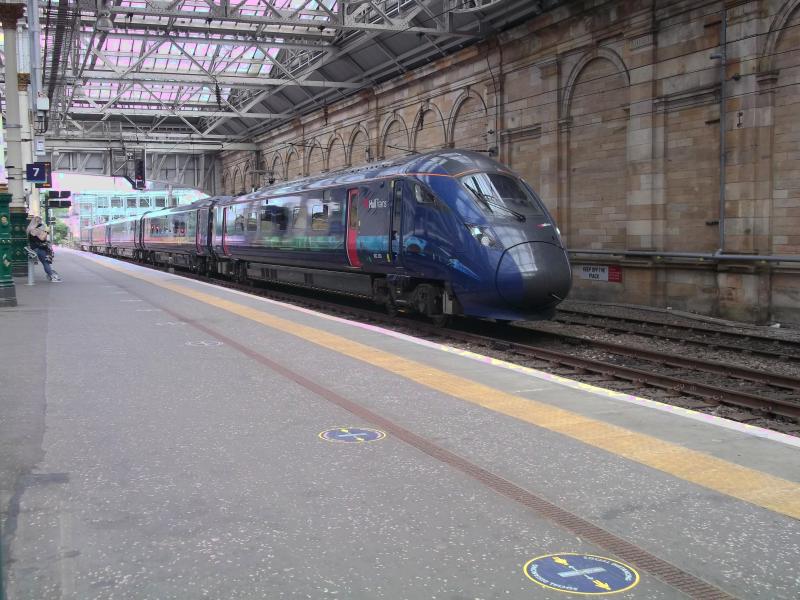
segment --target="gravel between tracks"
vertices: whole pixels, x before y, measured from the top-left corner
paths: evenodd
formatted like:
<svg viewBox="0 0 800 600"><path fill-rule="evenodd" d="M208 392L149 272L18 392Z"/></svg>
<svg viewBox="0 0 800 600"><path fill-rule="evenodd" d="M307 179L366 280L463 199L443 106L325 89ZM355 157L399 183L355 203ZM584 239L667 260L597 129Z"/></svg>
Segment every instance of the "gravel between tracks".
<svg viewBox="0 0 800 600"><path fill-rule="evenodd" d="M519 326L542 332L565 333L582 337L591 340L597 340L664 352L675 353L695 358L713 360L746 367L766 372L772 372L792 376L800 376L800 363L772 359L768 357L721 349L710 350L706 347L688 343L684 344L676 341L628 333L610 332L589 326L551 322L518 323Z"/></svg>
<svg viewBox="0 0 800 600"><path fill-rule="evenodd" d="M745 334L754 334L781 340L800 341L800 323L781 323L779 328L766 325L756 325L731 321L677 311L647 307L637 307L624 305L598 304L587 302L571 300L566 300L558 307L566 309L614 317L627 317L658 321L665 324L694 325L716 328L726 332Z"/></svg>

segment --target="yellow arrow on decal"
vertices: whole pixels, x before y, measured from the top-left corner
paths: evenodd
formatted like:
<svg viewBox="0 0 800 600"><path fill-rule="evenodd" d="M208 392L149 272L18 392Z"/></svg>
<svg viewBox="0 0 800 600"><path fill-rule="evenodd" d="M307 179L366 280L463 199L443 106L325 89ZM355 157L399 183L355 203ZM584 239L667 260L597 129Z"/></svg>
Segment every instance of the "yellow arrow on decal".
<svg viewBox="0 0 800 600"><path fill-rule="evenodd" d="M599 588L604 589L607 591L610 591L610 586L606 583L596 579L592 579L593 583Z"/></svg>
<svg viewBox="0 0 800 600"><path fill-rule="evenodd" d="M565 566L569 566L569 565L568 561L562 558L558 557L553 557L553 561L557 563Z"/></svg>

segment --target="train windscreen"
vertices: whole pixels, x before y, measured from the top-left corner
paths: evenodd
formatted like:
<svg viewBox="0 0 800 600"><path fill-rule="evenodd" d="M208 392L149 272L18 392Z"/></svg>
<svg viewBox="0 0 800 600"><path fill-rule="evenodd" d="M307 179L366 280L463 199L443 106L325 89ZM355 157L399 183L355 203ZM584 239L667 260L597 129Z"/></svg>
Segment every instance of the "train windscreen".
<svg viewBox="0 0 800 600"><path fill-rule="evenodd" d="M471 192L483 210L495 217L512 218L523 221L530 217L541 218L546 216L538 201L522 182L513 176L497 173L473 173L460 178L461 183Z"/></svg>

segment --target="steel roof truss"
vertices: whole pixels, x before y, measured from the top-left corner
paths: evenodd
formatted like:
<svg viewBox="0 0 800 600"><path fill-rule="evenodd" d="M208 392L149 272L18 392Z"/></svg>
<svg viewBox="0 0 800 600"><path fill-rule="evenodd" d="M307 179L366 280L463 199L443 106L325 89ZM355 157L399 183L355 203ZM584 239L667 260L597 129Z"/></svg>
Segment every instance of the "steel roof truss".
<svg viewBox="0 0 800 600"><path fill-rule="evenodd" d="M162 9L154 7L108 6L112 18L122 17L117 27L126 25L131 28L152 27L163 27L168 24L160 20L166 17L175 19L174 27L208 29L207 21L255 26L263 26L285 35L325 37L324 30L328 30L328 36L337 31L401 31L411 33L427 33L433 35L459 35L447 23L433 18L436 27L413 26L407 12L390 15L392 11L381 8L380 3L370 0L363 2L348 14L345 8L348 4L340 1L340 9L337 14L326 7L323 11L306 8L310 2L306 2L302 7L293 11L282 11L269 2L262 0L265 15L242 15L239 10L225 10L223 6L208 3L212 10L206 14L169 7ZM89 2L81 1L85 13L80 16L83 22L93 24L96 18L94 11L94 2L88 7ZM421 9L421 3L415 0L407 3ZM404 9L403 3L392 3L392 8L399 6Z"/></svg>
<svg viewBox="0 0 800 600"><path fill-rule="evenodd" d="M297 79L229 76L218 76L215 81L203 74L191 73L175 73L145 72L141 71L124 75L113 66L111 71L93 71L84 73L85 78L103 81L118 82L188 84L203 85L210 82L227 87L252 87L261 88L269 86L294 86L299 84L306 87L358 89L363 85L359 83L303 79L298 77Z"/></svg>

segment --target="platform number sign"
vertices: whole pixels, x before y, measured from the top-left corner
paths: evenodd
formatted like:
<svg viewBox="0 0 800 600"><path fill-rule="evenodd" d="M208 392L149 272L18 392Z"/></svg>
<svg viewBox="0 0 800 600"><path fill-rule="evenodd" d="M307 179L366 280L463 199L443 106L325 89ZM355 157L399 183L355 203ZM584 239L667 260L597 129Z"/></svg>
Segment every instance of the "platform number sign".
<svg viewBox="0 0 800 600"><path fill-rule="evenodd" d="M35 181L35 187L41 189L47 189L52 187L52 177L51 162L36 162L26 166L26 176L27 174L27 167L35 166L39 165L36 171L36 175L42 176L40 169L43 170L44 175L42 179L37 180L33 180L27 177L28 181Z"/></svg>
<svg viewBox="0 0 800 600"><path fill-rule="evenodd" d="M26 164L26 179L28 182L39 183L47 183L50 179L50 163L40 162L35 162Z"/></svg>

